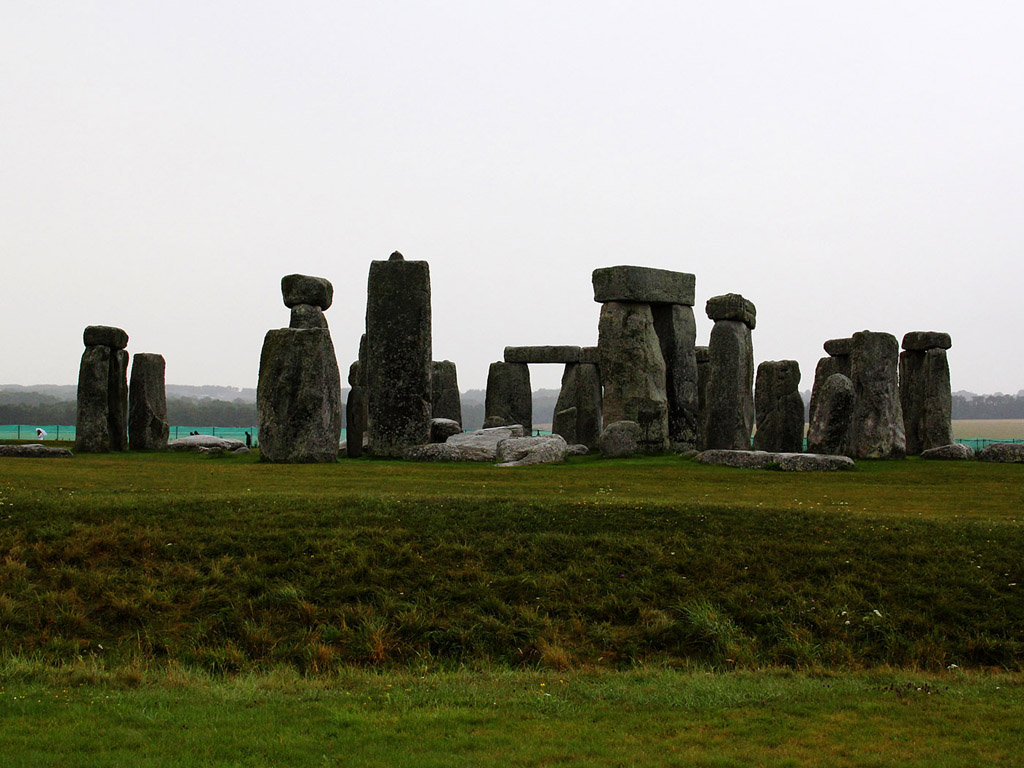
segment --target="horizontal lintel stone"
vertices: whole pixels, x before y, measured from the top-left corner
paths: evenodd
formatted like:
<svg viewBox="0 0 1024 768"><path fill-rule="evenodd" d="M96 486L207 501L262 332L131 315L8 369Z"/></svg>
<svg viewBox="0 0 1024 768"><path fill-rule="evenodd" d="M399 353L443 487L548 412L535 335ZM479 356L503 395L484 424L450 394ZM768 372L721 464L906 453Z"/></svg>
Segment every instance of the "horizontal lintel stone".
<svg viewBox="0 0 1024 768"><path fill-rule="evenodd" d="M634 266L614 266L594 270L592 277L595 301L601 303L614 301L659 304L675 304L694 306L695 278L693 274L660 269Z"/></svg>
<svg viewBox="0 0 1024 768"><path fill-rule="evenodd" d="M548 363L563 364L579 363L581 347L577 346L507 346L504 350L504 362L509 363L527 363L544 364Z"/></svg>

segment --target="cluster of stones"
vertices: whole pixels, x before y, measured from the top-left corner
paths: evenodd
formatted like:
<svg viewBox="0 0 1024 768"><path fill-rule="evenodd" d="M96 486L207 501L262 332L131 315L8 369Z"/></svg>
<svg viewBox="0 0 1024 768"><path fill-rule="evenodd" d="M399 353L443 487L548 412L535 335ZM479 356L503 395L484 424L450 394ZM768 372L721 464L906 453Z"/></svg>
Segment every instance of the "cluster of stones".
<svg viewBox="0 0 1024 768"><path fill-rule="evenodd" d="M336 461L341 430L340 375L334 348L324 313L332 304L333 287L327 279L302 275L287 275L281 281L284 303L291 311L290 327L268 331L264 340L260 361L257 400L261 460L288 463Z"/></svg>
<svg viewBox="0 0 1024 768"><path fill-rule="evenodd" d="M128 335L123 329L107 326L87 326L83 335L85 350L81 358L77 394L76 452L90 453L128 450L128 386L127 379L129 356L127 351Z"/></svg>

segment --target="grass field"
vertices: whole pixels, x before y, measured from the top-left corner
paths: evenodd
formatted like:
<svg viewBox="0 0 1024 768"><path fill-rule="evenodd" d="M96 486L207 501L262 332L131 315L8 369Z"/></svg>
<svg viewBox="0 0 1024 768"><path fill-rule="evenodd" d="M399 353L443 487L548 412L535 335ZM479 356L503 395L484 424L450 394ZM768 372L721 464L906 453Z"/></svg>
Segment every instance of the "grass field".
<svg viewBox="0 0 1024 768"><path fill-rule="evenodd" d="M177 730L198 765L332 764L340 750L365 749L363 764L384 764L407 752L419 764L474 764L508 753L521 765L571 761L575 732L594 748L580 764L880 764L887 759L916 764L1011 764L1022 738L1005 713L1019 708L1024 657L1023 466L978 463L862 462L850 473L799 475L705 467L672 456L613 462L582 456L565 465L513 469L358 460L327 466L274 466L247 458L211 459L188 455L129 454L42 461L7 459L0 465L0 671L1 752L13 747L28 765L46 765L38 734L59 732L101 764L164 764L143 747ZM106 750L95 735L112 728L122 752ZM950 717L973 734L969 745L944 726ZM569 679L572 697L543 696ZM410 681L435 680L430 696ZM434 749L459 759L429 762Z"/></svg>

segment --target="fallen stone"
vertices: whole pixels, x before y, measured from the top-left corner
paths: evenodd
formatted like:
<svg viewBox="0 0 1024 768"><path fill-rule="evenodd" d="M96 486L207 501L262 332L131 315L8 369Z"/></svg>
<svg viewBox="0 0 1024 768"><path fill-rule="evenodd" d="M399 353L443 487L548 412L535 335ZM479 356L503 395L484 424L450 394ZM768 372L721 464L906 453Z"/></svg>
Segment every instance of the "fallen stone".
<svg viewBox="0 0 1024 768"><path fill-rule="evenodd" d="M807 441L808 452L829 455L847 455L850 451L850 432L855 396L853 383L849 377L837 373L828 377L821 387L809 427Z"/></svg>
<svg viewBox="0 0 1024 768"><path fill-rule="evenodd" d="M496 459L498 467L507 467L557 463L563 462L567 454L568 446L565 440L559 435L534 437L508 438L498 443Z"/></svg>
<svg viewBox="0 0 1024 768"><path fill-rule="evenodd" d="M854 387L855 397L850 436L850 454L855 458L902 458L906 452L906 438L898 382L898 366L899 346L895 337L887 333L861 331L853 335L851 355L851 377Z"/></svg>
<svg viewBox="0 0 1024 768"><path fill-rule="evenodd" d="M826 353L831 356L836 357L846 356L850 355L852 347L852 338L840 338L825 341L823 346Z"/></svg>
<svg viewBox="0 0 1024 768"><path fill-rule="evenodd" d="M590 449L586 445L580 444L570 444L567 449L567 455L589 455Z"/></svg>
<svg viewBox="0 0 1024 768"><path fill-rule="evenodd" d="M87 326L84 331L83 336L84 346L88 347L93 346L105 346L114 349L125 349L128 343L129 337L125 331L119 328L107 326Z"/></svg>
<svg viewBox="0 0 1024 768"><path fill-rule="evenodd" d="M626 458L634 456L639 452L641 429L637 422L625 420L614 422L605 427L601 434L600 445L601 456L608 458Z"/></svg>
<svg viewBox="0 0 1024 768"><path fill-rule="evenodd" d="M49 447L38 444L24 444L20 445L0 445L0 457L39 458L69 458L73 456L72 452L68 449Z"/></svg>
<svg viewBox="0 0 1024 768"><path fill-rule="evenodd" d="M730 320L742 322L752 331L756 325L756 309L753 303L741 295L730 293L708 299L705 309L707 316L714 321Z"/></svg>
<svg viewBox="0 0 1024 768"><path fill-rule="evenodd" d="M303 304L316 306L325 311L331 306L333 298L333 287L330 281L324 278L297 274L291 274L282 278L281 286L284 302L287 307L292 308Z"/></svg>
<svg viewBox="0 0 1024 768"><path fill-rule="evenodd" d="M580 346L506 346L504 350L504 362L511 363L560 364L579 363Z"/></svg>
<svg viewBox="0 0 1024 768"><path fill-rule="evenodd" d="M529 369L526 363L510 363L498 361L490 364L485 395L485 426L494 426L520 424L528 435L532 431L532 394Z"/></svg>
<svg viewBox="0 0 1024 768"><path fill-rule="evenodd" d="M853 469L855 465L850 457L805 453L767 452L756 451L708 450L699 454L696 458L699 463L740 468L767 469L798 472L815 471L833 471Z"/></svg>
<svg viewBox="0 0 1024 768"><path fill-rule="evenodd" d="M431 420L431 443L444 443L449 437L462 433L461 425L455 420L443 418L435 418Z"/></svg>
<svg viewBox="0 0 1024 768"><path fill-rule="evenodd" d="M969 460L974 458L975 454L974 450L968 445L959 443L951 443L951 444L940 446L922 451L921 456L922 459L936 460Z"/></svg>
<svg viewBox="0 0 1024 768"><path fill-rule="evenodd" d="M689 273L635 266L615 266L596 269L592 274L595 301L600 303L611 302L633 302L653 304L667 303L693 306L695 291L695 276Z"/></svg>
<svg viewBox="0 0 1024 768"><path fill-rule="evenodd" d="M450 437L443 445L452 446L459 452L460 460L467 461L492 461L496 460L498 445L502 440L513 438L524 438L524 429L522 425L507 425L494 428L487 428L467 433L463 433Z"/></svg>
<svg viewBox="0 0 1024 768"><path fill-rule="evenodd" d="M232 451L246 447L243 441L229 438L225 438L209 435L195 435L183 437L168 441L167 448L173 451L186 451L199 452L199 449L219 449L223 451Z"/></svg>
<svg viewBox="0 0 1024 768"><path fill-rule="evenodd" d="M489 459L473 458L468 458L468 453L461 450L459 446L442 443L434 443L410 447L404 452L403 457L408 460L413 461L435 462L462 461L485 461Z"/></svg>
<svg viewBox="0 0 1024 768"><path fill-rule="evenodd" d="M938 349L947 350L951 348L951 338L949 333L929 331L913 331L905 334L902 340L902 349L909 351L926 351L932 349Z"/></svg>
<svg viewBox="0 0 1024 768"><path fill-rule="evenodd" d="M164 450L167 445L169 430L167 415L165 384L165 360L160 354L140 353L134 356L129 389L129 409L128 424L129 446L131 450Z"/></svg>
<svg viewBox="0 0 1024 768"><path fill-rule="evenodd" d="M1024 444L1018 443L1007 443L993 443L988 445L978 452L977 456L979 460L988 462L1007 463L1024 463Z"/></svg>
<svg viewBox="0 0 1024 768"><path fill-rule="evenodd" d="M804 429L804 405L799 391L800 373L798 361L763 361L757 368L755 391L756 431L753 437L753 449L758 450L791 453L802 452Z"/></svg>
<svg viewBox="0 0 1024 768"><path fill-rule="evenodd" d="M328 323L323 311L319 307L309 304L297 304L291 308L289 327L297 329L302 328L328 328Z"/></svg>

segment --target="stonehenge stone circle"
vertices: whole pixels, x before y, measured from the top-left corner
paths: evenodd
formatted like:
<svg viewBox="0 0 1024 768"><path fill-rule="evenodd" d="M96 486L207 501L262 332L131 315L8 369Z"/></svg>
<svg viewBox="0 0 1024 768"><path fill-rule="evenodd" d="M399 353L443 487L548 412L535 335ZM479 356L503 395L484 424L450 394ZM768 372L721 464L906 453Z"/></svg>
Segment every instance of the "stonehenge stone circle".
<svg viewBox="0 0 1024 768"><path fill-rule="evenodd" d="M461 425L462 419L461 399L458 385L456 364L451 361L433 361L431 377L432 409L432 419L449 419Z"/></svg>
<svg viewBox="0 0 1024 768"><path fill-rule="evenodd" d="M525 363L510 363L499 361L490 364L485 395L485 421L484 426L489 428L510 425L521 425L527 435L532 434L532 391L530 381L529 366Z"/></svg>
<svg viewBox="0 0 1024 768"><path fill-rule="evenodd" d="M757 369L755 385L755 404L756 430L753 440L753 450L789 453L800 453L803 449L804 423L804 412L803 401L799 391L800 373L798 361L790 360L762 362Z"/></svg>
<svg viewBox="0 0 1024 768"><path fill-rule="evenodd" d="M906 451L906 441L898 382L898 360L899 344L893 335L881 332L861 331L853 335L851 353L851 374L855 395L850 438L850 455L854 458L902 458Z"/></svg>
<svg viewBox="0 0 1024 768"><path fill-rule="evenodd" d="M429 442L432 401L431 376L432 366L430 266L424 261L405 261L401 253L395 251L388 260L371 262L368 281L366 323L367 345L367 387L369 411L369 450L374 456L401 457L406 449Z"/></svg>
<svg viewBox="0 0 1024 768"><path fill-rule="evenodd" d="M710 449L749 450L754 416L753 388L754 378L753 354L751 331L756 321L756 311L753 304L738 294L728 294L709 299L706 306L708 317L715 321L711 333L709 347L708 380L705 398L706 447Z"/></svg>
<svg viewBox="0 0 1024 768"><path fill-rule="evenodd" d="M807 449L810 453L833 455L850 455L850 432L854 403L854 385L849 377L837 372L828 377L820 388L816 409L809 425Z"/></svg>
<svg viewBox="0 0 1024 768"><path fill-rule="evenodd" d="M906 439L906 451L908 455L917 455L923 451L953 443L952 422L952 395L946 350L952 347L949 334L934 332L912 332L904 335L899 361L899 378L900 396Z"/></svg>
<svg viewBox="0 0 1024 768"><path fill-rule="evenodd" d="M129 390L129 405L128 428L129 446L131 450L164 450L167 446L169 431L167 416L165 379L165 360L160 354L138 353L133 358Z"/></svg>
<svg viewBox="0 0 1024 768"><path fill-rule="evenodd" d="M281 287L285 305L290 309L300 305L311 305L325 311L331 306L333 298L333 285L324 278L295 274L282 277Z"/></svg>
<svg viewBox="0 0 1024 768"><path fill-rule="evenodd" d="M76 452L87 453L128 450L128 396L127 371L129 356L125 349L128 339L127 333L121 329L104 326L88 326L82 335L86 346L80 365L77 398L76 437Z"/></svg>

